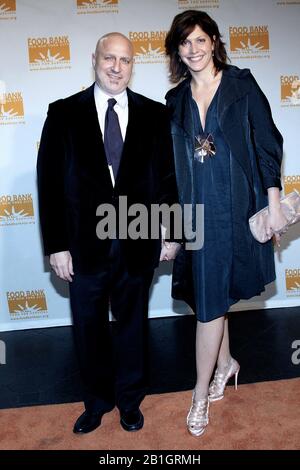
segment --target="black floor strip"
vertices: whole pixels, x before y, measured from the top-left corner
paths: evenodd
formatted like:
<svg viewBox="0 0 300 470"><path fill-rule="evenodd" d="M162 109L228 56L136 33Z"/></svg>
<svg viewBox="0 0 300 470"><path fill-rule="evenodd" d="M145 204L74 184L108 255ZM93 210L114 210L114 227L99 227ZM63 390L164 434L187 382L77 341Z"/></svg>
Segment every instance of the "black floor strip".
<svg viewBox="0 0 300 470"><path fill-rule="evenodd" d="M25 406L76 402L82 399L80 380L71 327L57 327L0 333L0 340L5 341L6 347L6 364L0 366L0 409ZM293 347L294 341L300 343L300 307L236 312L230 314L230 327L232 355L237 358L241 365L239 383L245 383L285 379L300 377L300 365L297 360L300 356ZM195 366L194 347L196 322L194 316L180 316L154 319L149 320L150 393L161 393L187 390L194 388L195 378ZM293 353L296 360L292 360Z"/></svg>

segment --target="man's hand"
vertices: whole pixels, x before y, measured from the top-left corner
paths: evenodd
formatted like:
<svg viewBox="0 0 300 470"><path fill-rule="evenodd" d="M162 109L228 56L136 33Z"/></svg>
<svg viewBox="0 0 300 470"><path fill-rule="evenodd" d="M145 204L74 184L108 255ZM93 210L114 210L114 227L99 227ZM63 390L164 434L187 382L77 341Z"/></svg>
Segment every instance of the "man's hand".
<svg viewBox="0 0 300 470"><path fill-rule="evenodd" d="M179 243L173 242L169 242L163 241L162 243L162 247L160 257L160 261L165 261L163 260L169 261L176 258L178 252L181 246Z"/></svg>
<svg viewBox="0 0 300 470"><path fill-rule="evenodd" d="M73 268L72 258L70 252L68 251L65 251L56 253L50 255L50 264L52 268L55 272L58 277L66 281L72 282L72 277L70 276L74 275Z"/></svg>

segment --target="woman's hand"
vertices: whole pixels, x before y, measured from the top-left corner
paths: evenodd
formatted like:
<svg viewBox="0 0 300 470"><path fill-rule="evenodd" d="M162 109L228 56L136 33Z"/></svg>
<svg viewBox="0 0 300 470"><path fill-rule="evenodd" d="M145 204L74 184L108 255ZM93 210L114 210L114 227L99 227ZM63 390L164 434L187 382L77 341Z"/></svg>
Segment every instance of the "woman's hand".
<svg viewBox="0 0 300 470"><path fill-rule="evenodd" d="M280 239L281 235L287 231L287 227L286 226L288 222L285 216L282 211L280 204L280 193L279 188L275 187L269 187L268 190L269 210L268 208L269 213L267 231L268 236L271 238L273 232L274 232L276 243L279 248L280 245Z"/></svg>
<svg viewBox="0 0 300 470"><path fill-rule="evenodd" d="M287 231L287 227L286 226L288 221L287 220L281 209L282 208L273 208L269 207L269 213L267 230L267 234L271 237L271 236L274 231L274 234L277 246L280 247L280 241L281 235Z"/></svg>

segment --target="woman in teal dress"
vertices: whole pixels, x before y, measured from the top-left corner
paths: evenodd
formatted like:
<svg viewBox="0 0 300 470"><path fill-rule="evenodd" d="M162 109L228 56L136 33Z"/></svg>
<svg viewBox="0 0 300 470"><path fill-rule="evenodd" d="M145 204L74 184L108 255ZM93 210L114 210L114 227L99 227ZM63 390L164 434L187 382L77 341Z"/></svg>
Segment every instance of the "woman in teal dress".
<svg viewBox="0 0 300 470"><path fill-rule="evenodd" d="M173 284L173 296L187 301L193 308L197 317L196 350L197 379L187 420L188 431L195 436L201 436L209 422L209 403L223 398L225 386L230 377L235 376L236 385L240 365L230 354L227 312L230 306L241 299L248 299L261 293L267 284L275 280L274 256L272 241L262 244L252 237L248 223L249 217L268 204L269 208L269 231L277 231L276 239L279 244L280 230L287 222L280 208L280 170L282 155L282 138L273 121L269 103L248 69L243 70L227 64L227 53L217 25L205 12L189 10L175 16L166 38L166 52L170 59L171 81L180 83L168 92L166 98L171 114L171 124L179 198L182 206L204 204L204 225L195 229L203 230L204 242L201 248L189 251L181 249L174 263ZM215 365L216 369L212 382L210 382Z"/></svg>

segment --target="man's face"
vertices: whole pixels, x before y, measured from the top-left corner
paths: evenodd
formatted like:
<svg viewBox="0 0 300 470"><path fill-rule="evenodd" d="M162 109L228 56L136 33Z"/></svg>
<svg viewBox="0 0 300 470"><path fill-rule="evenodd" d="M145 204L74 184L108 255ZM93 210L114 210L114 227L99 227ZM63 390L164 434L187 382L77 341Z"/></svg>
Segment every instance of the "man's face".
<svg viewBox="0 0 300 470"><path fill-rule="evenodd" d="M130 80L133 66L133 48L129 40L124 37L117 35L111 35L99 41L95 54L93 54L93 66L95 71L96 81L103 91L112 96L120 93L125 90Z"/></svg>

